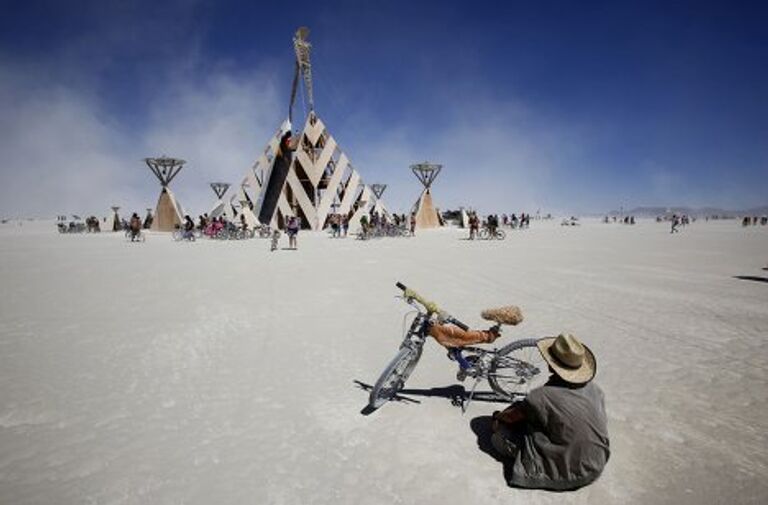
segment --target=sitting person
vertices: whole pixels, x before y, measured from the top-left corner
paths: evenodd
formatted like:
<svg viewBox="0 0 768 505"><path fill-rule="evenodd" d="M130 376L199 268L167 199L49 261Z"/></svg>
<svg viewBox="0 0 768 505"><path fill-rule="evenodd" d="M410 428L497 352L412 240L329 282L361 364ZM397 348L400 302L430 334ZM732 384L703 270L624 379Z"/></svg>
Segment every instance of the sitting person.
<svg viewBox="0 0 768 505"><path fill-rule="evenodd" d="M596 370L595 358L590 350L570 334L562 334L557 337L545 338L538 342L539 351L548 364L551 376L546 384L531 391L525 400L513 404L502 412L494 412L491 441L494 448L512 467L508 481L511 486L557 490L570 490L584 486L598 478L609 458L610 453L603 393L593 380Z"/></svg>

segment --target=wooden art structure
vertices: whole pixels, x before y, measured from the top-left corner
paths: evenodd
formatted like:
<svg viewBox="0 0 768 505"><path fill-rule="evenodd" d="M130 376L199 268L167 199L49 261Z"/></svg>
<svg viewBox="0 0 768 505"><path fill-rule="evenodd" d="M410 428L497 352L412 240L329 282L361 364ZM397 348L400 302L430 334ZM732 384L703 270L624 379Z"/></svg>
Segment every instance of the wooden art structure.
<svg viewBox="0 0 768 505"><path fill-rule="evenodd" d="M246 190L250 185L247 181L243 181L239 191L232 198L232 207L235 211L234 219L238 225L241 221L241 216L245 218L245 222L251 230L260 224L254 212L254 204Z"/></svg>
<svg viewBox="0 0 768 505"><path fill-rule="evenodd" d="M442 165L425 162L409 166L414 174L422 184L424 188L412 211L415 215L417 229L422 229L439 227L443 225L442 218L434 205L431 193L431 186L435 179L442 169Z"/></svg>
<svg viewBox="0 0 768 505"><path fill-rule="evenodd" d="M161 192L157 203L153 221L152 219L151 230L158 231L173 231L176 227L181 226L183 219L183 210L168 187L170 183L182 168L186 161L181 159L171 158L164 156L156 158L145 158L144 161L161 183Z"/></svg>
<svg viewBox="0 0 768 505"><path fill-rule="evenodd" d="M263 152L243 179L242 196L251 203L252 211L260 221L273 227L283 228L289 216L299 216L303 227L313 230L322 230L328 224L330 215L336 213L347 216L350 230L358 228L362 216L371 212L376 204L383 210L383 203L364 182L314 109L310 56L311 45L307 40L309 29L300 28L293 39L296 58L295 71L287 119L270 140ZM284 182L273 192L270 182L282 134L291 130L294 102L301 81L309 109L301 131L292 136L296 146Z"/></svg>
<svg viewBox="0 0 768 505"><path fill-rule="evenodd" d="M233 211L230 203L224 199L224 196L227 192L230 186L230 183L220 182L211 182L210 186L216 195L217 199L212 208L208 214L210 218L218 218L223 216L227 219L231 219L233 216Z"/></svg>
<svg viewBox="0 0 768 505"><path fill-rule="evenodd" d="M103 226L100 226L101 231L106 232L114 232L118 231L122 229L122 223L118 213L120 206L111 206L112 213L106 218L105 218Z"/></svg>
<svg viewBox="0 0 768 505"><path fill-rule="evenodd" d="M374 197L374 201L372 202L371 209L371 213L377 213L382 216L389 216L389 213L382 201L381 197L388 185L385 184L375 183L370 185L370 187Z"/></svg>

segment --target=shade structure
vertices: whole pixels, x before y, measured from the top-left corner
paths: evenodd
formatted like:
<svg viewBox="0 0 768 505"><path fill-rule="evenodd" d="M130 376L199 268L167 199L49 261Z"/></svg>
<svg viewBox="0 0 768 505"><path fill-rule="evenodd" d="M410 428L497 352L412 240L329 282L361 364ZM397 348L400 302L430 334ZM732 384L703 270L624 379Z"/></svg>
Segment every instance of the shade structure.
<svg viewBox="0 0 768 505"><path fill-rule="evenodd" d="M119 208L113 206L108 213L103 223L100 224L100 230L103 232L115 232L122 229L122 224L121 219L118 212Z"/></svg>
<svg viewBox="0 0 768 505"><path fill-rule="evenodd" d="M150 229L154 231L161 231L165 232L172 231L181 225L183 221L183 212L170 189L163 186L158 200L152 224Z"/></svg>
<svg viewBox="0 0 768 505"><path fill-rule="evenodd" d="M429 189L425 189L417 202L414 209L416 221L416 228L421 229L434 228L442 226L442 220L437 209L434 206L431 193Z"/></svg>

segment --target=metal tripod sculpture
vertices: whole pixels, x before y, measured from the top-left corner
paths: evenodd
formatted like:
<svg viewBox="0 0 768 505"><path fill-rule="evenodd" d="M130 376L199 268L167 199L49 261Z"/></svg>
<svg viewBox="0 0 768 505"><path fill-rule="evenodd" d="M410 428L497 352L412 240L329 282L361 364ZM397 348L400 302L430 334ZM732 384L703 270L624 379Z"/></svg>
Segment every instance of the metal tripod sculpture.
<svg viewBox="0 0 768 505"><path fill-rule="evenodd" d="M434 206L431 193L431 186L442 169L442 165L425 162L409 166L414 174L422 184L424 188L419 198L414 207L413 211L415 215L416 225L417 229L432 228L442 226L442 220L437 209Z"/></svg>
<svg viewBox="0 0 768 505"><path fill-rule="evenodd" d="M156 208L154 217L150 228L155 231L172 231L181 225L183 220L183 211L168 186L180 171L186 162L185 160L162 156L157 158L145 158L144 161L153 173L161 183L161 191Z"/></svg>

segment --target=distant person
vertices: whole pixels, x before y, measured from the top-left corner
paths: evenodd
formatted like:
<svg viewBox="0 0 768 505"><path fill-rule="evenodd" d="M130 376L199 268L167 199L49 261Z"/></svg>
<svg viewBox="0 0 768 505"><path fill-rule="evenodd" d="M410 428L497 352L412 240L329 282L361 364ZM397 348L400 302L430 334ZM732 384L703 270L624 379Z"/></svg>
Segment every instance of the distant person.
<svg viewBox="0 0 768 505"><path fill-rule="evenodd" d="M477 237L479 229L479 219L476 212L472 212L469 218L469 225L470 231L469 240L475 240Z"/></svg>
<svg viewBox="0 0 768 505"><path fill-rule="evenodd" d="M671 223L671 229L670 233L675 233L679 232L680 219L676 214L672 216Z"/></svg>
<svg viewBox="0 0 768 505"><path fill-rule="evenodd" d="M189 240L194 240L194 233L195 225L193 221L189 215L185 215L183 227L183 238Z"/></svg>
<svg viewBox="0 0 768 505"><path fill-rule="evenodd" d="M547 383L531 391L525 400L513 404L502 412L494 412L493 417L491 443L501 458L511 466L508 479L509 485L525 488L536 488L562 491L576 489L589 484L599 477L610 456L610 448L603 392L593 381L596 371L596 361L590 349L570 334L562 334L557 337L541 339L537 344L541 355L548 364L551 375Z"/></svg>
<svg viewBox="0 0 768 505"><path fill-rule="evenodd" d="M340 219L340 225L341 233L344 238L346 238L348 231L349 221L350 217L346 215L342 214L341 218Z"/></svg>
<svg viewBox="0 0 768 505"><path fill-rule="evenodd" d="M291 216L288 220L286 231L289 238L289 248L293 249L297 249L297 236L300 228L299 223L299 218L295 216Z"/></svg>
<svg viewBox="0 0 768 505"><path fill-rule="evenodd" d="M133 213L129 223L129 227L131 242L138 240L142 224L140 219L137 213Z"/></svg>
<svg viewBox="0 0 768 505"><path fill-rule="evenodd" d="M415 213L411 213L410 220L410 231L412 235L415 235L416 223L416 215Z"/></svg>
<svg viewBox="0 0 768 505"><path fill-rule="evenodd" d="M340 238L340 215L333 213L330 218L330 225L332 232L332 238Z"/></svg>

